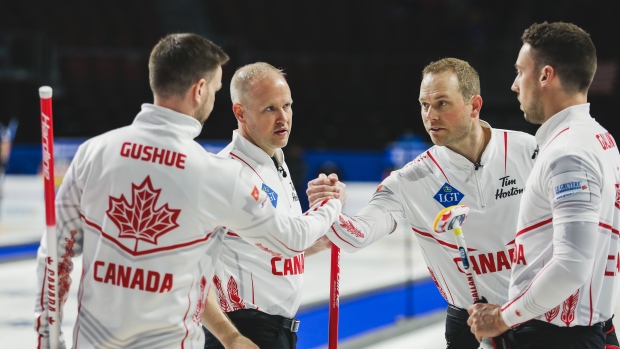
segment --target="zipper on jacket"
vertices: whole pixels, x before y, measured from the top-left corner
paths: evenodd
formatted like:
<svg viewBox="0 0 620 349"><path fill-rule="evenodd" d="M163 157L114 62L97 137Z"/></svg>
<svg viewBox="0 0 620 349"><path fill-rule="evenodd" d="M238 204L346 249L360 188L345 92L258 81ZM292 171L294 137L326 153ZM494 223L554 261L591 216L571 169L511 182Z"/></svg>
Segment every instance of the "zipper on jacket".
<svg viewBox="0 0 620 349"><path fill-rule="evenodd" d="M284 166L278 166L277 160L276 160L275 156L271 157L271 158L274 164L279 180L285 196L287 197L287 202L289 206L289 208L292 208L291 195L292 197L293 193L289 193L286 188L286 185L289 185L289 183L284 183L288 180L284 179L288 177L288 173L286 171L283 167ZM290 182L290 178L288 181ZM296 192L295 195L297 195Z"/></svg>
<svg viewBox="0 0 620 349"><path fill-rule="evenodd" d="M479 203L482 209L485 209L486 204L484 198L483 187L481 181L481 179L479 173L484 169L481 165L480 168L474 170L477 186L479 199Z"/></svg>

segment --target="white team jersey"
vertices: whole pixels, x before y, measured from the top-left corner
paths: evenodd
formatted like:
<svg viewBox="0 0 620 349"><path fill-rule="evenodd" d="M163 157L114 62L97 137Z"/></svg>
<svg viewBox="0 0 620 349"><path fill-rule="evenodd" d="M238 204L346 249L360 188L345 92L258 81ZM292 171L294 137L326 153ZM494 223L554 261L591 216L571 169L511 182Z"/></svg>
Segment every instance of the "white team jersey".
<svg viewBox="0 0 620 349"><path fill-rule="evenodd" d="M187 348L202 349L204 342L201 317L226 230L225 225L255 245L282 259L298 255L293 251L306 249L320 238L339 213L339 200L329 200L306 216L292 217L277 212L249 169L236 162L209 154L193 139L201 130L201 124L192 117L146 103L131 125L115 130L89 140L81 145L67 172L56 198L59 268L60 299L65 301L70 285L71 257L83 254L83 265L78 294L79 307L73 335L74 348ZM39 334L39 347L49 347L47 319L47 292L39 291L35 312L35 327ZM46 270L46 239L44 235L38 257L39 290L43 290Z"/></svg>
<svg viewBox="0 0 620 349"><path fill-rule="evenodd" d="M546 121L535 134L540 148L539 157L527 182L520 210L516 240L517 252L515 257L509 295L511 300L504 306L502 315L509 327L533 318L564 327L591 325L609 319L613 313L618 268L618 231L620 227L620 168L620 159L617 146L611 134L597 123L589 114L589 103L566 108ZM555 280L556 273L543 273L558 264L557 255L559 246L567 237L558 236L558 225L573 224L579 222L593 223L591 231L580 231L577 238L590 240L595 251L584 251L593 254L594 267L585 271L586 282L580 287L566 289L567 297L559 299L556 291L551 291L549 287L565 289L566 278ZM550 301L554 304L535 312L537 301L554 296ZM569 161L576 161L576 168L562 168ZM582 254L581 247L576 245L576 251ZM566 273L577 273L574 269Z"/></svg>
<svg viewBox="0 0 620 349"><path fill-rule="evenodd" d="M240 237L233 231L229 231L224 238L221 263L217 267L213 282L218 292L221 307L223 311L228 312L240 309L256 309L274 315L279 315L290 318L294 317L300 305L304 268L304 253L301 252L290 258L276 257L257 248ZM229 157L251 169L261 182L261 189L268 194L273 207L284 215L295 217L303 213L281 150L277 149L275 155L277 161L283 168L284 172L278 171L272 159L262 149L251 143L237 132L233 132L233 141L217 156Z"/></svg>
<svg viewBox="0 0 620 349"><path fill-rule="evenodd" d="M452 205L463 204L470 208L469 214L463 224L463 231L468 247L471 265L479 294L492 303L501 304L507 300L507 293L510 276L518 209L527 177L534 163L536 144L533 136L522 132L495 129L491 129L491 138L481 157L481 166L476 170L474 165L464 157L443 146L434 146L384 180L365 209L350 219L341 214L339 221L328 235L332 241L345 250L352 251L366 246L389 233L392 227L390 223L381 225L379 221L370 222L364 210L383 210L386 217L392 216L400 226L407 225L416 237L433 280L447 302L461 308L466 308L473 303L472 297L452 233L437 234L433 230L434 219L441 210ZM361 229L361 222L367 222L368 229ZM491 128L486 122L480 121L483 127Z"/></svg>

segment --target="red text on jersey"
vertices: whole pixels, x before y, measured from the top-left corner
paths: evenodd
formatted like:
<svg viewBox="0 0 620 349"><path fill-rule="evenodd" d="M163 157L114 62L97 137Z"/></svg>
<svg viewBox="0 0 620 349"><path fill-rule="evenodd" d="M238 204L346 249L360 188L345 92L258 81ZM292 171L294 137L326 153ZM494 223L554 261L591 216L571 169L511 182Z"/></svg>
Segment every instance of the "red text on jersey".
<svg viewBox="0 0 620 349"><path fill-rule="evenodd" d="M165 149L158 148L153 146L146 146L138 143L124 142L121 148L120 154L121 156L149 162L157 163L172 167L176 167L184 170L185 166L186 155L184 154Z"/></svg>
<svg viewBox="0 0 620 349"><path fill-rule="evenodd" d="M473 270L476 274L483 274L496 272L511 269L511 260L513 259L514 249L508 249L508 256L505 251L498 251L494 253L493 252L485 254L469 255L469 259ZM464 274L464 272L460 265L461 261L460 257L453 258L453 260L460 272Z"/></svg>
<svg viewBox="0 0 620 349"><path fill-rule="evenodd" d="M526 265L527 263L525 259L524 253L524 249L523 245L519 244L515 244L515 251L513 260L513 264L519 264Z"/></svg>
<svg viewBox="0 0 620 349"><path fill-rule="evenodd" d="M283 259L279 257L275 257L271 259L272 274L280 276L293 275L303 274L305 265L304 264L304 254L300 254L291 258Z"/></svg>
<svg viewBox="0 0 620 349"><path fill-rule="evenodd" d="M608 259L607 265L605 271L605 276L615 276L617 272L620 272L620 254L617 255L619 256L609 255L608 256L607 261Z"/></svg>
<svg viewBox="0 0 620 349"><path fill-rule="evenodd" d="M141 268L137 268L109 263L97 260L94 264L94 272L93 276L95 281L125 288L134 289L150 292L157 292L162 293L171 291L173 284L173 277L171 273L162 274L156 271L146 270Z"/></svg>

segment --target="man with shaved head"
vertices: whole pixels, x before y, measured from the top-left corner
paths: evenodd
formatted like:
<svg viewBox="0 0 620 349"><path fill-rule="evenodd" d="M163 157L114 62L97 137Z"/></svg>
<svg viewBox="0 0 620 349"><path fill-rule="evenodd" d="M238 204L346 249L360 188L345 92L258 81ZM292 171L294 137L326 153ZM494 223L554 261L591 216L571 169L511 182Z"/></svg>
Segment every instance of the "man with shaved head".
<svg viewBox="0 0 620 349"><path fill-rule="evenodd" d="M205 348L224 348L216 338L223 336L209 326L210 313L219 311L218 306L226 313L241 333L262 348L279 349L296 348L299 321L294 318L300 304L305 256L328 248L330 244L326 237L317 242L314 246L292 258L286 258L249 244L230 229L224 239L221 262L212 281L219 301L211 289L203 318L203 322L212 333L206 330ZM238 129L234 131L232 142L218 154L233 159L252 170L262 183L261 190L267 193L273 206L281 213L299 217L303 212L281 149L287 145L292 126L292 99L290 89L282 71L267 63L257 62L239 68L233 76L230 87L233 112L238 122Z"/></svg>

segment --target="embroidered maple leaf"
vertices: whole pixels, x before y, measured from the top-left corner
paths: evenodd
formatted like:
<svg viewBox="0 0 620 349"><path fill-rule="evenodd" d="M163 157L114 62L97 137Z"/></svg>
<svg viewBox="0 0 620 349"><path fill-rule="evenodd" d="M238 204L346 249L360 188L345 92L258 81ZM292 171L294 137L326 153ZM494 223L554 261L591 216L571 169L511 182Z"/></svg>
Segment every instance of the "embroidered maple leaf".
<svg viewBox="0 0 620 349"><path fill-rule="evenodd" d="M202 318L202 317L206 303L205 296L205 290L207 282L206 278L203 276L200 281L200 295L197 302L196 309L195 313L192 319L196 324L199 324Z"/></svg>
<svg viewBox="0 0 620 349"><path fill-rule="evenodd" d="M156 245L159 237L178 227L177 220L181 210L179 209L170 209L167 203L156 209L156 205L162 189L154 189L149 176L147 176L143 182L138 186L132 183L132 198L130 204L123 194L118 198L109 196L109 207L106 213L119 229L119 238L125 238L136 239L135 251L137 251L138 241L141 240Z"/></svg>
<svg viewBox="0 0 620 349"><path fill-rule="evenodd" d="M561 319L566 325L566 327L570 327L570 323L574 321L575 315L575 311L578 303L579 295L580 290L578 289L575 293L567 298L562 304L562 310Z"/></svg>
<svg viewBox="0 0 620 349"><path fill-rule="evenodd" d="M75 256L74 248L75 242L75 237L77 234L77 230L70 230L71 238L65 238L66 245L65 248L65 253L61 257L58 264L59 282L59 299L61 304L65 303L67 299L71 283L71 279L70 275L73 269L73 265L70 260Z"/></svg>
<svg viewBox="0 0 620 349"><path fill-rule="evenodd" d="M363 238L364 234L358 229L353 225L352 221L356 221L354 219L347 216L343 213L339 216L339 225L353 235L357 237L359 237Z"/></svg>
<svg viewBox="0 0 620 349"><path fill-rule="evenodd" d="M232 309L227 302L225 298L225 295L223 291L220 279L216 276L213 277L213 282L218 292L220 303L220 308L225 312L230 312L233 310Z"/></svg>
<svg viewBox="0 0 620 349"><path fill-rule="evenodd" d="M547 322L551 322L559 313L560 305L558 305L558 306L552 309L545 313L545 319L546 317Z"/></svg>
<svg viewBox="0 0 620 349"><path fill-rule="evenodd" d="M238 286L236 282L232 276L231 276L229 280L227 285L228 295L231 302L234 310L244 309L245 307L245 303L243 299L239 296L239 291Z"/></svg>

